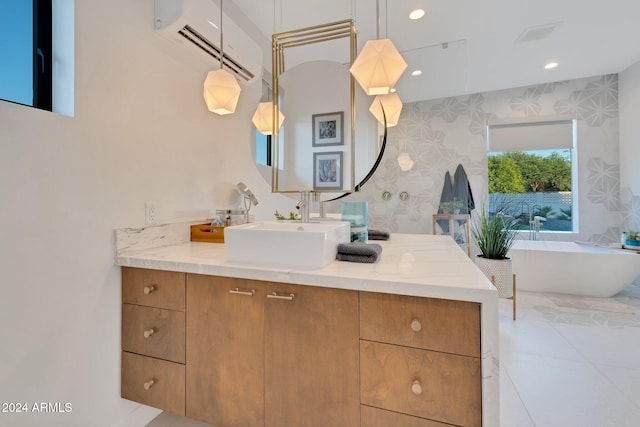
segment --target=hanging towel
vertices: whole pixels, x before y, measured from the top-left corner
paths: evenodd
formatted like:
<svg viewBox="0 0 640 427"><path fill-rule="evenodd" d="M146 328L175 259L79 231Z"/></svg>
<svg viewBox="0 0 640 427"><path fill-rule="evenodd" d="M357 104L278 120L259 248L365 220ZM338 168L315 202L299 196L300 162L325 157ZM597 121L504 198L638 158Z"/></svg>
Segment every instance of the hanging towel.
<svg viewBox="0 0 640 427"><path fill-rule="evenodd" d="M380 228L382 229L368 229L368 239L371 240L389 240L390 236L390 231L384 228Z"/></svg>
<svg viewBox="0 0 640 427"><path fill-rule="evenodd" d="M453 184L450 173L447 171L445 175L443 187L440 199L440 203L449 202L453 201ZM442 211L439 207L438 213L442 213Z"/></svg>
<svg viewBox="0 0 640 427"><path fill-rule="evenodd" d="M459 164L454 174L453 191L453 200L462 202L462 206L460 209L460 214L469 214L475 207L475 205L471 189L466 172L461 164Z"/></svg>
<svg viewBox="0 0 640 427"><path fill-rule="evenodd" d="M440 204L453 201L453 185L449 171L447 171L445 175L443 187L440 200ZM449 232L449 225L448 220L437 220L437 223L443 232L443 233L448 234ZM443 211L439 206L437 213L441 214Z"/></svg>
<svg viewBox="0 0 640 427"><path fill-rule="evenodd" d="M353 243L342 243L338 245L338 251L336 257L337 260L343 261L363 263L375 263L380 257L382 250L381 245L374 243L351 242Z"/></svg>

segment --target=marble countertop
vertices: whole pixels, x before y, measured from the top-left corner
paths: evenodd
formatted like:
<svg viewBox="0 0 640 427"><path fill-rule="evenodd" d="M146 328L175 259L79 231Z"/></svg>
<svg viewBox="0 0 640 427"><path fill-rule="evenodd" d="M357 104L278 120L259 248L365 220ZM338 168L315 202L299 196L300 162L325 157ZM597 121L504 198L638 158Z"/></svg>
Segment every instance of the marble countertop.
<svg viewBox="0 0 640 427"><path fill-rule="evenodd" d="M224 244L187 242L175 243L164 246L136 248L136 244L117 252L116 265L183 272L337 288L480 302L497 302L497 292L486 278L454 241L448 236L408 234L393 234L389 241L375 241L383 247L382 255L378 262L371 264L335 261L320 269L310 270L278 268L227 262Z"/></svg>

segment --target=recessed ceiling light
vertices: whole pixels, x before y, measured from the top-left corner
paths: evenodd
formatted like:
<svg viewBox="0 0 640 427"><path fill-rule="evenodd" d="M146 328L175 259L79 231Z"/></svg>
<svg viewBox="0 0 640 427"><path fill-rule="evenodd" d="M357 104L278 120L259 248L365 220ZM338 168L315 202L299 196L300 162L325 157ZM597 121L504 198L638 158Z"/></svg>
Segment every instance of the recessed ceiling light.
<svg viewBox="0 0 640 427"><path fill-rule="evenodd" d="M551 61L547 63L546 63L544 67L544 68L548 70L551 69L558 67L559 63L555 61Z"/></svg>
<svg viewBox="0 0 640 427"><path fill-rule="evenodd" d="M416 9L412 11L411 11L409 15L409 18L413 20L416 20L421 18L425 15L425 11L422 9Z"/></svg>
<svg viewBox="0 0 640 427"><path fill-rule="evenodd" d="M416 70L411 73L412 76L420 76L422 73L422 71L420 70Z"/></svg>

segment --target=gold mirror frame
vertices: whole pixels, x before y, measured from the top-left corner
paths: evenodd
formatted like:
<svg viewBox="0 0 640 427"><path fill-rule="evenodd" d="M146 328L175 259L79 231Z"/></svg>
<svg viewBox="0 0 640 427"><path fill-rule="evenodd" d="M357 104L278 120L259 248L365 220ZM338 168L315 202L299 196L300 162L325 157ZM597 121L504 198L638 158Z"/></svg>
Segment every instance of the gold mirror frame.
<svg viewBox="0 0 640 427"><path fill-rule="evenodd" d="M350 66L355 61L357 54L357 43L356 32L353 19L349 19L275 34L272 35L272 97L273 103L272 126L273 132L272 141L272 158L274 162L272 169L272 193L298 193L312 189L279 189L278 173L279 145L279 129L276 124L280 109L279 76L285 72L285 50L291 48L345 38L350 38ZM351 176L349 189L335 190L311 190L320 193L349 193L355 190L355 83L355 79L350 74L350 93L351 157L350 168Z"/></svg>

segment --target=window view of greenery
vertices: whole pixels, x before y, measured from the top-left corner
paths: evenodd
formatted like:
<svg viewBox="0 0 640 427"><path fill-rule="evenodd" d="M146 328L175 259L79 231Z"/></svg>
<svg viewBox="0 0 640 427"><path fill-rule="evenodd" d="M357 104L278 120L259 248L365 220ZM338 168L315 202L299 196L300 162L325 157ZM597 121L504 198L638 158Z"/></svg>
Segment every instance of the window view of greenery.
<svg viewBox="0 0 640 427"><path fill-rule="evenodd" d="M572 177L571 150L565 150L551 150L508 152L490 152L488 160L489 182L489 203L491 211L507 214L517 219L517 227L522 230L530 230L536 217L542 231L572 231Z"/></svg>

